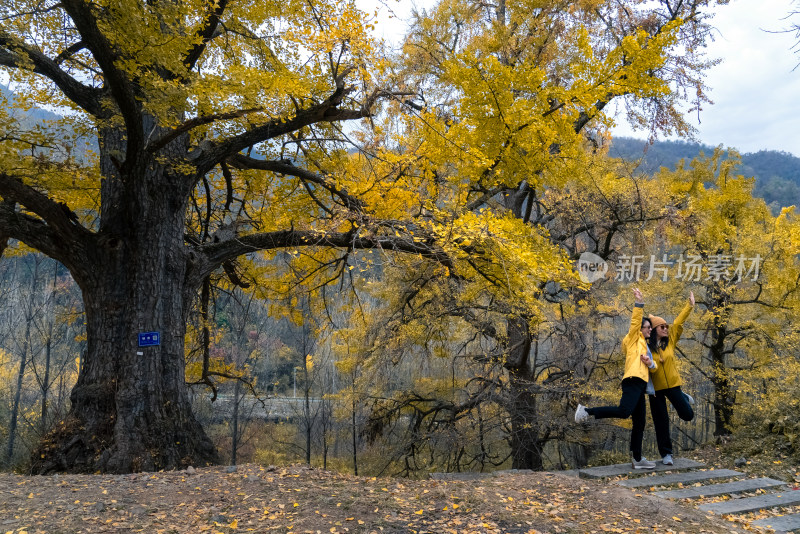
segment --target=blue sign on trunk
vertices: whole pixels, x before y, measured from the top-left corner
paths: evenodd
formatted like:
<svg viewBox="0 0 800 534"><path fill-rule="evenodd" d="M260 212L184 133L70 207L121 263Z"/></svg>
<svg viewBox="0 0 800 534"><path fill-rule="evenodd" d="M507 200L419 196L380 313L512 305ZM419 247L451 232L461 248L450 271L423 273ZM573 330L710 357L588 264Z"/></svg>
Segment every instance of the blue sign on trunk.
<svg viewBox="0 0 800 534"><path fill-rule="evenodd" d="M140 347L149 346L156 346L160 345L160 332L144 332L138 334L138 344Z"/></svg>

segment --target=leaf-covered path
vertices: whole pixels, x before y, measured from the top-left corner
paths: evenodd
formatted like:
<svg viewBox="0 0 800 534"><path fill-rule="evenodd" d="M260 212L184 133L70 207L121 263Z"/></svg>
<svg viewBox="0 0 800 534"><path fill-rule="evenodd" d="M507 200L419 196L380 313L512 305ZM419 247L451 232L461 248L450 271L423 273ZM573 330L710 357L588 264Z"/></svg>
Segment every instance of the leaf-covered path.
<svg viewBox="0 0 800 534"><path fill-rule="evenodd" d="M257 532L334 533L338 532L521 533L589 533L594 532L731 533L731 524L688 507L658 499L629 489L554 473L512 473L466 481L418 480L355 477L301 466L281 468L244 465L237 468L214 467L187 471L112 475L25 476L0 474L0 532L57 533L110 532L186 533L203 532Z"/></svg>

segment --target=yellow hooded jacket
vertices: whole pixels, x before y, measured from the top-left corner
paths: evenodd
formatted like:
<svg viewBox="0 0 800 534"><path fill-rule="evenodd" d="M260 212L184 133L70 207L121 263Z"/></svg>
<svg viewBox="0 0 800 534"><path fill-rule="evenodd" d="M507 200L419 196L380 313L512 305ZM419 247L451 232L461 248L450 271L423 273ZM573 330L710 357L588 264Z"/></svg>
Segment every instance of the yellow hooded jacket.
<svg viewBox="0 0 800 534"><path fill-rule="evenodd" d="M668 340L667 346L663 349L660 349L653 353L653 358L659 367L659 371L653 374L653 380L655 391L676 387L682 384L675 355L675 347L682 334L684 322L692 310L692 305L688 302L669 329ZM651 335L656 335L654 331Z"/></svg>
<svg viewBox="0 0 800 534"><path fill-rule="evenodd" d="M643 314L643 305L636 304L633 311L629 330L622 342L622 350L626 357L625 366L625 370L623 378L636 377L648 382L649 380L649 373L654 373L657 367L650 369L641 361L640 356L647 353L647 347L646 340L641 333Z"/></svg>

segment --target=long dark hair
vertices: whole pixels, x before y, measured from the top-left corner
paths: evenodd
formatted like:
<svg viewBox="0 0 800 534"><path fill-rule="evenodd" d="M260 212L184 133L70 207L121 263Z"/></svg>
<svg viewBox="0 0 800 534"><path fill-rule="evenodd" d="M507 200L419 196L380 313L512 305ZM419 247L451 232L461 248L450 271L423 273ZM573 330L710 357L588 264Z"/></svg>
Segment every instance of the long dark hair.
<svg viewBox="0 0 800 534"><path fill-rule="evenodd" d="M650 349L651 353L655 354L658 350L662 350L666 348L668 344L669 338L668 336L662 338L660 344L657 336L655 327L647 341L647 343Z"/></svg>

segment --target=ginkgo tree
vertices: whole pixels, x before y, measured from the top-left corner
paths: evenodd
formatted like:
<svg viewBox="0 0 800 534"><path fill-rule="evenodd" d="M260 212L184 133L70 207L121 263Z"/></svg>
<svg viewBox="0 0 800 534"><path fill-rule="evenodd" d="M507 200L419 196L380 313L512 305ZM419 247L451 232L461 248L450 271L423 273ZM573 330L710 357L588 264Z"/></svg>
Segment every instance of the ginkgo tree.
<svg viewBox="0 0 800 534"><path fill-rule="evenodd" d="M761 385L770 382L762 377L773 373L778 362L795 353L792 318L800 304L800 269L798 241L800 225L794 208L785 208L775 217L763 199L752 196L754 179L737 174L738 157L734 154L728 156L718 147L713 154L680 165L673 171L664 169L655 178L660 186L653 194L654 199L682 207L674 212L673 223L665 228L664 236L688 261L683 267L683 282L694 288L705 313L693 319L694 331L691 338L701 346L696 366L712 387L709 400L714 408L714 435L726 435L733 432L736 408L754 392L764 393Z"/></svg>
<svg viewBox="0 0 800 534"><path fill-rule="evenodd" d="M339 136L331 124L369 116L383 90L367 68L377 60L360 12L349 2L89 2L6 2L0 9L0 62L15 92L14 106L51 105L64 117L38 128L23 128L10 106L0 110L0 243L17 240L62 262L80 286L85 306L88 349L72 397L71 411L33 454L34 472L61 470L127 472L216 462L217 452L190 411L184 380L184 340L187 316L195 295L208 275L224 265L235 279L235 266L227 263L245 253L287 247L378 247L432 254L433 246L406 238L385 239L379 230L363 236L348 220L349 213L364 216L364 204L339 186L333 176L339 146L323 152L324 140ZM210 214L202 235L190 217L192 198L200 199L200 213ZM157 346L139 347L139 333L159 332ZM73 148L82 141L93 150L78 158ZM311 162L334 160L327 170Z"/></svg>

